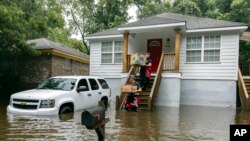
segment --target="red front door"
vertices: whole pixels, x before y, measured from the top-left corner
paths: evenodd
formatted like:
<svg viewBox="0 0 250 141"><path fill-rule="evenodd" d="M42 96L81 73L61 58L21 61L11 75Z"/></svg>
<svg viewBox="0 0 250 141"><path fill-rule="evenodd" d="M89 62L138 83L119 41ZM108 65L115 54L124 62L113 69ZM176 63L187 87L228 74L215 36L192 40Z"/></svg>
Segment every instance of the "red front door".
<svg viewBox="0 0 250 141"><path fill-rule="evenodd" d="M148 39L147 44L147 53L148 51L151 55L152 63L152 72L156 72L157 70L161 55L162 51L162 39Z"/></svg>

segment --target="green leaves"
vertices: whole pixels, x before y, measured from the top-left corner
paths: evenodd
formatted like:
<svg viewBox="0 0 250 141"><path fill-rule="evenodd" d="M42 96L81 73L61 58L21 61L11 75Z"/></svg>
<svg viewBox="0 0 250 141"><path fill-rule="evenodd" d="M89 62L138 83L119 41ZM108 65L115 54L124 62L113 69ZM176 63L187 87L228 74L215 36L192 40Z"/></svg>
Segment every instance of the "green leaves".
<svg viewBox="0 0 250 141"><path fill-rule="evenodd" d="M201 11L197 3L191 0L182 0L180 1L175 3L176 7L173 8L173 11L177 13L182 13L180 14L188 15L201 16Z"/></svg>

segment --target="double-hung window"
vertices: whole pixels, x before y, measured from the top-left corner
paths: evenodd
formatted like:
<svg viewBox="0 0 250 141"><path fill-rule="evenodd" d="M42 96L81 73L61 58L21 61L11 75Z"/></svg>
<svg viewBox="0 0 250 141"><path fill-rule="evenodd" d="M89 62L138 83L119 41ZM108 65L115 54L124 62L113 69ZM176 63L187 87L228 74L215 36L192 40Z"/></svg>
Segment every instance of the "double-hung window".
<svg viewBox="0 0 250 141"><path fill-rule="evenodd" d="M205 36L204 39L204 62L219 62L220 60L220 36Z"/></svg>
<svg viewBox="0 0 250 141"><path fill-rule="evenodd" d="M123 42L121 41L112 41L108 42L102 42L101 47L101 63L104 64L118 64L122 63L122 48Z"/></svg>
<svg viewBox="0 0 250 141"><path fill-rule="evenodd" d="M220 36L198 36L194 37L187 37L186 46L186 62L208 62L206 63L220 62L220 51L221 41Z"/></svg>
<svg viewBox="0 0 250 141"><path fill-rule="evenodd" d="M188 37L187 40L187 45L186 52L187 50L186 54L187 52L186 57L186 61L189 62L201 62L202 45L202 38L200 37Z"/></svg>

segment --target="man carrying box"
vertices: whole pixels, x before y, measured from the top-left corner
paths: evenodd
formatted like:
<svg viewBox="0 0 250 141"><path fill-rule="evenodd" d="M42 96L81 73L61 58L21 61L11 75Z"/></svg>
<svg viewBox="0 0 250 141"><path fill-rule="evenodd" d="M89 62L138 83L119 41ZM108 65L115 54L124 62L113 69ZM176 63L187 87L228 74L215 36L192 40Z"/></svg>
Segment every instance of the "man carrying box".
<svg viewBox="0 0 250 141"><path fill-rule="evenodd" d="M139 95L142 91L140 84L136 81L135 80L135 76L131 75L130 77L129 75L129 84L131 84L133 86L137 86L137 89L136 89L129 93L126 99L124 106L127 111L137 111L137 110L139 107L140 102L138 94Z"/></svg>

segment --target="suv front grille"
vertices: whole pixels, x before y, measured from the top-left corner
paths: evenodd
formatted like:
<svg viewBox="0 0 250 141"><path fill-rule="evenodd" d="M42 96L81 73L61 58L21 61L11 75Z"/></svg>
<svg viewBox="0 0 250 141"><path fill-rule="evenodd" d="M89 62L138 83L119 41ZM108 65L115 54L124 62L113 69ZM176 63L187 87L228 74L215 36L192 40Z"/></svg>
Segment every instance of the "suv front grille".
<svg viewBox="0 0 250 141"><path fill-rule="evenodd" d="M20 109L29 109L27 110L33 109L37 109L39 104L39 100L31 99L20 99L14 98L12 102L13 103L13 107Z"/></svg>
<svg viewBox="0 0 250 141"><path fill-rule="evenodd" d="M37 103L39 102L39 100L27 99L18 99L14 98L13 101L18 102L31 102L34 103L32 102Z"/></svg>
<svg viewBox="0 0 250 141"><path fill-rule="evenodd" d="M20 109L37 109L37 105L23 105L17 104L13 104L13 107Z"/></svg>

